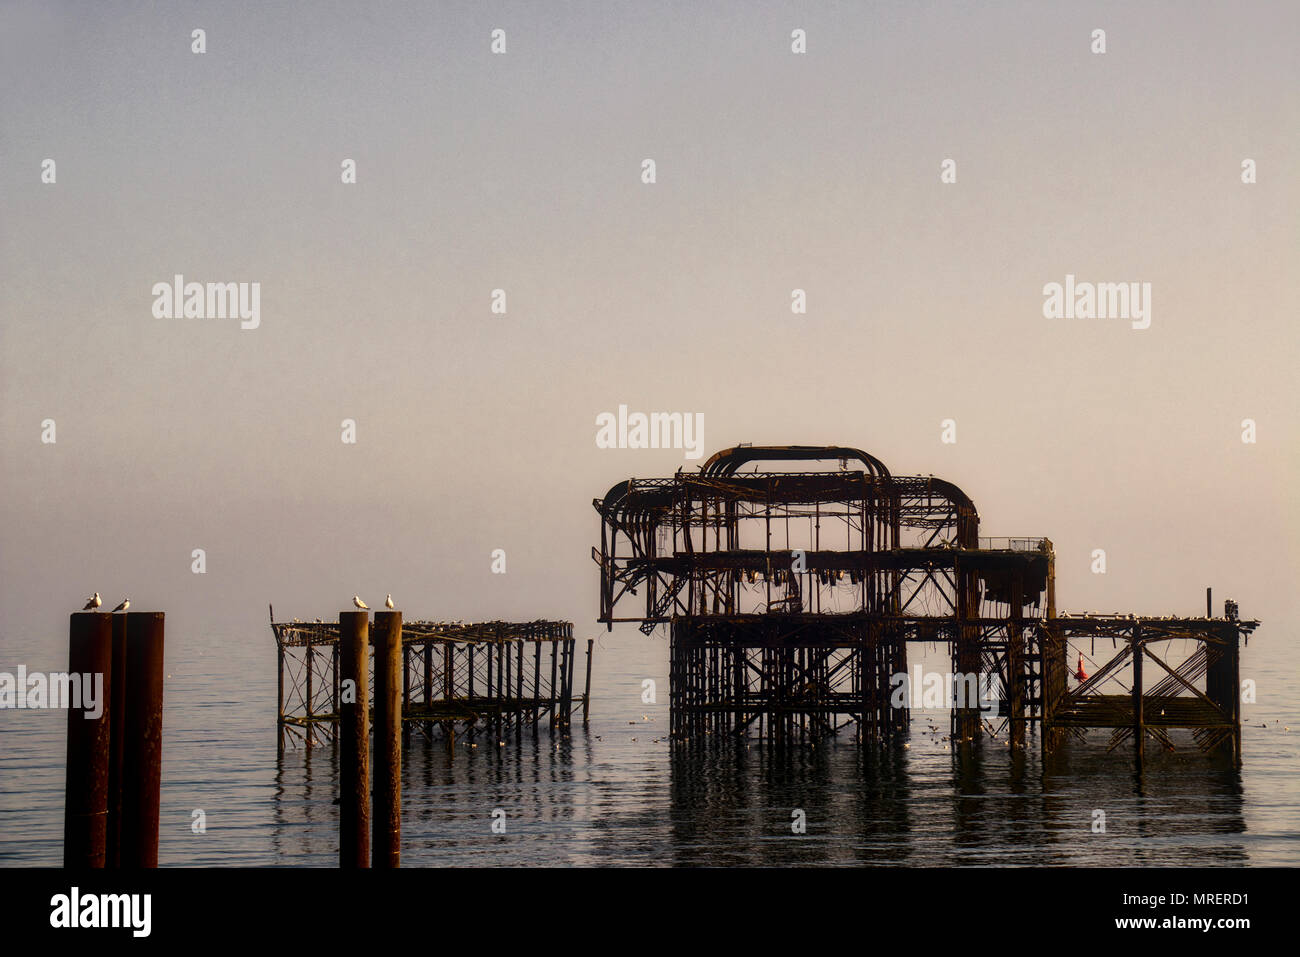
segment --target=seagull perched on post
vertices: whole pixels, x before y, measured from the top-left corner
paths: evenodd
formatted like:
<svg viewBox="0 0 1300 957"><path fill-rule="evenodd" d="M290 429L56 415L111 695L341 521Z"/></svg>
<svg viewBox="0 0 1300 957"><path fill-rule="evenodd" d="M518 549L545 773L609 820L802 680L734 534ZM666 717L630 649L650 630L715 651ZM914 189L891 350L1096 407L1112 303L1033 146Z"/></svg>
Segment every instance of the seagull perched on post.
<svg viewBox="0 0 1300 957"><path fill-rule="evenodd" d="M388 609L394 609L394 603L392 598L391 593L387 595L385 604Z"/></svg>
<svg viewBox="0 0 1300 957"><path fill-rule="evenodd" d="M130 599L126 597L119 605L113 609L113 612L125 612L129 607L130 603Z"/></svg>
<svg viewBox="0 0 1300 957"><path fill-rule="evenodd" d="M102 603L101 595L96 591L87 601L86 605L83 607L83 611L91 610L100 607Z"/></svg>
<svg viewBox="0 0 1300 957"><path fill-rule="evenodd" d="M363 601L358 596L354 595L354 605L359 609L368 610L369 606Z"/></svg>

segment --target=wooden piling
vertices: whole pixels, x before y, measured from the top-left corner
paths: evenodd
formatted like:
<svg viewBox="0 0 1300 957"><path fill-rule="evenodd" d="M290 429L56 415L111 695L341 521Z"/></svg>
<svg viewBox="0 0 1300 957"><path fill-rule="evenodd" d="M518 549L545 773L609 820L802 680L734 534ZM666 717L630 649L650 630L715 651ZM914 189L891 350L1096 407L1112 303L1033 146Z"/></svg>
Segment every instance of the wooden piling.
<svg viewBox="0 0 1300 957"><path fill-rule="evenodd" d="M375 612L374 666L375 680L374 707L374 786L372 866L376 868L395 868L400 866L402 687L403 662L402 643L402 616L400 611Z"/></svg>
<svg viewBox="0 0 1300 957"><path fill-rule="evenodd" d="M108 818L111 711L112 622L110 613L81 612L70 615L69 640L68 693L72 693L71 682L77 682L81 691L95 692L96 676L103 696L98 703L99 717L91 717L84 698L78 694L78 707L67 706L67 756L65 785L64 867L105 867ZM88 690L82 676L88 675L90 686Z"/></svg>
<svg viewBox="0 0 1300 957"><path fill-rule="evenodd" d="M369 713L369 617L366 611L341 611L339 615L339 676L342 689L339 705L340 779L339 868L364 868L370 865L370 768ZM346 684L353 682L350 702Z"/></svg>
<svg viewBox="0 0 1300 957"><path fill-rule="evenodd" d="M122 868L155 868L158 862L159 807L161 776L164 675L164 614L160 612L128 612L126 616L126 663L120 854Z"/></svg>
<svg viewBox="0 0 1300 957"><path fill-rule="evenodd" d="M105 687L111 687L108 696L108 705L111 710L106 868L118 868L121 864L122 784L125 732L127 615L112 615L112 649L111 680L106 676Z"/></svg>

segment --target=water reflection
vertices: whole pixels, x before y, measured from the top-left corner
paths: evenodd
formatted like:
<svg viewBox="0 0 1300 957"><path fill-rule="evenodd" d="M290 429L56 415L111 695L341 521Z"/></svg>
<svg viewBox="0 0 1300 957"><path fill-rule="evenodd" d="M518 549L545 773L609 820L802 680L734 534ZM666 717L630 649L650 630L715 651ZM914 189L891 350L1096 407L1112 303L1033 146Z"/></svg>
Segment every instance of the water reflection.
<svg viewBox="0 0 1300 957"><path fill-rule="evenodd" d="M1001 742L977 741L959 755L944 748L941 738L919 732L883 747L860 747L849 739L794 747L716 742L671 743L654 737L611 740L575 728L569 735L541 730L498 739L490 734L449 742L417 732L407 735L403 766L403 862L408 865L612 864L758 867L800 865L1057 865L1234 864L1246 862L1244 803L1240 773L1196 752L1150 757L1141 775L1133 774L1131 756L1106 752L1104 740L1069 741L1043 771L1034 737L1014 757ZM284 862L332 865L337 849L337 755L333 746L284 754L276 764L271 843L274 857ZM494 813L505 820L505 834L493 832ZM1096 811L1104 812L1105 831L1095 828Z"/></svg>

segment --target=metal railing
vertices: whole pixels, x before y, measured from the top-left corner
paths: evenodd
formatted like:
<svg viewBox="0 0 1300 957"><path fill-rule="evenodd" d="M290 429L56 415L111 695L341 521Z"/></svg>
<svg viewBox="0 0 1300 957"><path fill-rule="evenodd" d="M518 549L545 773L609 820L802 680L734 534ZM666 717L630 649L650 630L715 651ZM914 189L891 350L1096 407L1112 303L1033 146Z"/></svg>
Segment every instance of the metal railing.
<svg viewBox="0 0 1300 957"><path fill-rule="evenodd" d="M1000 550L1020 552L1034 552L1042 550L1046 539L1042 537L979 537L977 546L982 550Z"/></svg>

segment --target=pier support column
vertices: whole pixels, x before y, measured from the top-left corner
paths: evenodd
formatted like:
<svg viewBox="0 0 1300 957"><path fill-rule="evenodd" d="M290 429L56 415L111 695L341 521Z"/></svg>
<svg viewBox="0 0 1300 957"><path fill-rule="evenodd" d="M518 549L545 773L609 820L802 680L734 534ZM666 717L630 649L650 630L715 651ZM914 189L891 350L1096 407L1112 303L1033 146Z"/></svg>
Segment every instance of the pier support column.
<svg viewBox="0 0 1300 957"><path fill-rule="evenodd" d="M969 675L976 675L977 688L982 665L980 626L967 623L978 615L978 607L975 573L962 567L961 559L958 555L954 560L954 579L957 584L955 634L953 657L954 686L961 685L969 689ZM961 745L978 742L981 736L981 714L977 702L955 701L952 705L952 727L954 752Z"/></svg>
<svg viewBox="0 0 1300 957"><path fill-rule="evenodd" d="M277 757L283 756L285 745L285 714L284 710L285 688L285 651L277 634Z"/></svg>
<svg viewBox="0 0 1300 957"><path fill-rule="evenodd" d="M1134 625L1130 639L1133 659L1132 675L1133 679L1132 695L1133 699L1133 722L1135 745L1135 757L1137 769L1141 770L1144 758L1145 730L1143 692L1143 652L1141 631L1140 626Z"/></svg>
<svg viewBox="0 0 1300 957"><path fill-rule="evenodd" d="M366 611L345 611L339 613L339 668L341 689L339 711L340 773L339 868L364 868L370 865L370 773L369 708L369 617Z"/></svg>
<svg viewBox="0 0 1300 957"><path fill-rule="evenodd" d="M128 612L126 616L126 665L122 789L120 863L123 868L155 868L158 862L159 807L161 778L164 677L164 614L157 612Z"/></svg>
<svg viewBox="0 0 1300 957"><path fill-rule="evenodd" d="M1218 630L1216 642L1205 641L1207 659L1206 682L1206 696L1231 720L1232 728L1224 743L1235 766L1239 766L1241 759L1241 724L1239 667L1240 655L1240 635L1235 625L1230 624Z"/></svg>
<svg viewBox="0 0 1300 957"><path fill-rule="evenodd" d="M83 691L94 693L97 683L101 691L98 717L92 717L83 696L78 695L79 707L67 706L67 736L65 794L64 867L104 868L106 861L109 800L111 715L112 616L108 613L81 612L70 615L68 673ZM89 689L81 679L89 675Z"/></svg>
<svg viewBox="0 0 1300 957"><path fill-rule="evenodd" d="M1006 694L1009 712L1008 716L1009 748L1013 754L1024 747L1026 727L1024 700L1025 670L1024 662L1025 640L1023 614L1023 569L1017 568L1012 576L1009 600L1010 602L1006 656Z"/></svg>
<svg viewBox="0 0 1300 957"><path fill-rule="evenodd" d="M1059 732L1055 725L1055 717L1067 690L1066 643L1053 614L1042 624L1039 639L1039 661L1041 705L1040 741L1041 756L1045 762L1056 748Z"/></svg>
<svg viewBox="0 0 1300 957"><path fill-rule="evenodd" d="M306 749L311 750L314 744L313 703L314 695L314 661L312 636L309 631L306 636L304 647L304 656L306 677L304 701L305 705L305 715Z"/></svg>
<svg viewBox="0 0 1300 957"><path fill-rule="evenodd" d="M590 713L590 699L592 655L594 640L589 638L587 641L586 660L586 673L584 690L583 711L583 723L585 729L588 726Z"/></svg>
<svg viewBox="0 0 1300 957"><path fill-rule="evenodd" d="M400 866L401 792L401 738L403 687L402 615L400 611L375 612L374 660L375 688L374 694L373 813L372 866L376 868L395 868Z"/></svg>
<svg viewBox="0 0 1300 957"><path fill-rule="evenodd" d="M127 671L126 656L127 624L126 615L112 615L112 640L111 688L108 692L108 705L111 709L107 841L105 867L118 869L121 865L122 788L125 735L126 683ZM105 677L105 688L110 688L109 677Z"/></svg>

